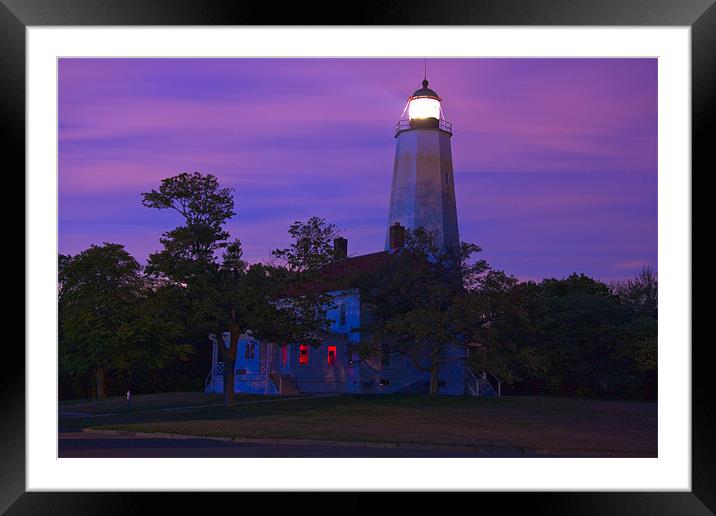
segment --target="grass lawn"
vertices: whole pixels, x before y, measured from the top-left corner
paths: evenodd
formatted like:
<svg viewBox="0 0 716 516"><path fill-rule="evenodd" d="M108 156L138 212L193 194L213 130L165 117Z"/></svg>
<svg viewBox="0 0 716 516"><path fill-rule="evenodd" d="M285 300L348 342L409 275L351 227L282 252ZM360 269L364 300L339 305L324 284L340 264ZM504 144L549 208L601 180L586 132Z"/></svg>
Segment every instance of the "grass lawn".
<svg viewBox="0 0 716 516"><path fill-rule="evenodd" d="M132 411L157 410L169 408L188 407L222 403L222 395L193 392L177 392L171 393L148 394L132 396ZM127 411L127 401L125 395L115 397L109 397L102 400L78 400L60 401L59 406L59 412L98 414L109 414ZM244 401L250 399L258 399L263 397L235 394L237 401Z"/></svg>
<svg viewBox="0 0 716 516"><path fill-rule="evenodd" d="M215 406L177 410L158 410L164 408L216 403L221 400L197 393L175 393L149 396L141 401L146 410L140 412L140 397L136 401L136 412L86 418L60 418L60 425L104 428L133 431L255 438L280 438L388 442L474 446L512 446L560 451L593 451L657 456L657 403L518 396L502 398L350 395L325 398L284 399L263 403L240 404L230 408ZM62 411L105 413L104 409L117 406L126 411L121 399L99 402L94 408L90 402L60 404ZM237 401L256 400L263 397L237 397Z"/></svg>

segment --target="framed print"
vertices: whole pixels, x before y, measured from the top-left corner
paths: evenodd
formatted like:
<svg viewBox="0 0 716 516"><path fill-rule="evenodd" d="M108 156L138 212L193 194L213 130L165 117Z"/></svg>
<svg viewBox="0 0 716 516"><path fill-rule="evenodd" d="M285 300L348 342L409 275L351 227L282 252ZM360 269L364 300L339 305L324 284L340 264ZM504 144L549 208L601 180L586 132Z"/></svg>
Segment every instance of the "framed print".
<svg viewBox="0 0 716 516"><path fill-rule="evenodd" d="M8 149L26 174L26 349L12 349L6 362L0 447L1 509L9 514L135 513L152 497L178 509L176 491L408 491L459 491L494 497L502 507L548 514L708 514L716 509L712 411L705 340L692 339L692 170L714 168L706 128L713 123L716 59L716 9L712 1L548 2L400 2L356 9L349 18L303 5L276 9L223 2L65 2L1 0L2 117L11 128ZM371 507L370 495L352 493L357 506Z"/></svg>

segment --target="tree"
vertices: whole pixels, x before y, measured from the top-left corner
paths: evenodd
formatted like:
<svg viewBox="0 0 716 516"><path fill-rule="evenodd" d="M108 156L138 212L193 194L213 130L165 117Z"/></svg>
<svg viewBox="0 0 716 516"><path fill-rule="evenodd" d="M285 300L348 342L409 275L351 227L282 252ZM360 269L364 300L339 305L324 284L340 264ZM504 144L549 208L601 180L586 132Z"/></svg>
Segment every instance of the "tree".
<svg viewBox="0 0 716 516"><path fill-rule="evenodd" d="M239 320L250 329L253 337L269 345L273 343L301 343L318 345L321 341L321 334L329 329L330 322L327 318L327 309L333 301L326 291L306 287L319 277L323 268L334 260L333 239L342 234L335 225L315 216L304 223L297 220L290 226L288 232L293 241L290 247L271 251L279 263L271 265L255 264L247 267L241 258L240 245L229 246L223 260L222 269L226 279L222 284L230 290L225 297L229 304L232 321ZM235 360L238 335L234 340L233 335L228 351L231 360Z"/></svg>
<svg viewBox="0 0 716 516"><path fill-rule="evenodd" d="M280 265L248 264L244 261L240 242L236 240L228 244L219 267L218 281L214 283L214 311L225 318L230 336L229 346L220 346L224 364L224 386L235 384L235 364L240 336L250 330L252 337L265 343L290 342L319 343L318 334L328 328L326 314L327 296L322 293L306 292L296 293L296 288L307 282L309 277L333 259L332 240L338 233L335 226L313 216L307 223L296 222L290 226L289 233L293 240L291 247L271 253L285 263ZM233 390L224 388L225 405L233 405Z"/></svg>
<svg viewBox="0 0 716 516"><path fill-rule="evenodd" d="M537 301L531 308L537 344L548 365L545 379L548 390L561 394L584 395L598 392L605 393L616 391L624 378L624 364L617 360L613 351L619 344L619 335L614 329L627 321L627 313L621 309L605 284L581 274L573 274L565 279L543 279Z"/></svg>
<svg viewBox="0 0 716 516"><path fill-rule="evenodd" d="M334 224L329 224L323 218L313 216L307 222L295 221L289 228L289 233L294 242L287 248L272 251L272 255L284 264L291 272L316 272L334 260L333 240L342 234Z"/></svg>
<svg viewBox="0 0 716 516"><path fill-rule="evenodd" d="M234 214L233 189L221 187L217 178L213 174L183 173L162 180L158 190L142 193L142 203L145 207L161 210L173 210L182 216L183 224L163 234L160 241L164 249L150 255L146 271L162 285L175 293L180 292L184 302L179 304L185 317L185 325L189 334L203 341L209 333L220 334L227 329L227 319L220 309L220 264L217 258L218 251L229 247L229 233L222 227Z"/></svg>
<svg viewBox="0 0 716 516"><path fill-rule="evenodd" d="M185 284L195 277L213 268L216 262L216 252L228 245L229 233L222 227L234 214L233 189L220 187L218 180L213 174L203 175L197 171L192 174L184 173L162 180L158 190L142 193L142 203L145 207L162 210L174 210L182 216L184 224L164 233L160 241L165 249L149 256L148 272L160 275L179 284Z"/></svg>
<svg viewBox="0 0 716 516"><path fill-rule="evenodd" d="M632 316L622 330L626 335L624 340L626 345L619 349L622 358L630 362L640 378L642 386L642 395L651 398L656 398L657 382L658 313L658 279L650 267L644 266L635 278L622 282L612 283L611 289L622 305L626 307L632 312Z"/></svg>
<svg viewBox="0 0 716 516"><path fill-rule="evenodd" d="M167 305L167 297L162 288L156 289L145 286L142 291L140 301L137 306L136 313L131 322L133 327L135 343L138 349L132 364L133 368L128 369L126 380L128 385L134 385L133 372L138 370L161 374L170 362L175 364L185 362L195 353L192 347L188 344L182 332L185 328L177 313L171 312L171 305Z"/></svg>
<svg viewBox="0 0 716 516"><path fill-rule="evenodd" d="M534 345L533 327L530 320L527 301L532 295L536 286L533 282L521 283L513 276L507 275L504 271L490 270L481 279L478 285L468 293L469 312L467 316L470 328L467 332L477 346L471 349L470 366L477 371L489 371L495 374L508 384L544 375L544 364Z"/></svg>
<svg viewBox="0 0 716 516"><path fill-rule="evenodd" d="M138 262L119 244L105 243L100 246L93 245L76 256L60 256L59 283L60 345L60 365L63 370L72 373L93 372L97 398L105 397L105 376L108 370L115 369L127 370L137 360L151 361L152 366L159 366L172 357L183 356L187 349L175 343L176 333L170 325L151 317L150 307L152 295L145 287Z"/></svg>
<svg viewBox="0 0 716 516"><path fill-rule="evenodd" d="M366 357L379 352L381 343L390 343L391 352L401 354L409 358L416 368L430 373L429 395L433 396L438 393L439 370L448 346L464 342L468 332L472 330L473 319L469 316L470 306L466 295L479 281L480 276L489 268L484 260L472 261L472 256L482 250L475 244L465 243L444 249L436 245L434 235L422 228L407 232L405 247L387 267L370 275L364 280L361 290L362 300L370 308L370 315L361 330L373 335L371 341L363 344L359 352Z"/></svg>
<svg viewBox="0 0 716 516"><path fill-rule="evenodd" d="M635 278L619 282L613 282L610 286L612 293L619 298L621 303L628 306L637 313L649 317L656 319L658 316L658 282L655 274L648 266L644 266Z"/></svg>
<svg viewBox="0 0 716 516"><path fill-rule="evenodd" d="M325 254L325 240L333 230L322 224L321 219L313 218L306 226L296 222L290 231L296 240L291 249L277 256L287 258L288 268L245 263L239 239L229 241L230 234L222 227L233 215L233 190L221 187L213 175L183 174L163 180L159 189L143 194L143 205L157 209L173 209L183 217L185 224L163 234L163 250L150 256L148 269L152 274L169 282L182 290L189 302L188 324L206 329L206 334L221 335L228 330L230 339L227 346L218 346L224 365L224 403L231 406L234 402L235 365L239 338L249 331L255 338L264 340L298 338L321 328L320 308L304 299L294 300L290 303L282 302L289 284L305 271L314 269ZM216 256L223 249L221 257Z"/></svg>
<svg viewBox="0 0 716 516"><path fill-rule="evenodd" d="M292 296L290 288L305 282L306 274L305 270L292 270L286 267L260 264L248 264L244 261L240 242L236 240L228 245L221 262L214 286L215 292L213 309L225 323L230 335L228 346L220 346L224 363L224 386L233 386L235 381L235 366L239 340L242 334L250 332L251 336L267 345L279 342L291 342L318 343L318 334L329 327L325 309L325 295L310 293ZM233 404L233 389L224 389L225 405Z"/></svg>

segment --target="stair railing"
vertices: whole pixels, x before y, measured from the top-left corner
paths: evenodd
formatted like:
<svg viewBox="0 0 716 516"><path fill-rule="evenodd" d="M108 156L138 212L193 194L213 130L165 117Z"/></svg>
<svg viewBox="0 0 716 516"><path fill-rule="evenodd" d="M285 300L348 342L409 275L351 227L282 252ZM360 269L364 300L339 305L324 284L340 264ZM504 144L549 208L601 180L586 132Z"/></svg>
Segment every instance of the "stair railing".
<svg viewBox="0 0 716 516"><path fill-rule="evenodd" d="M497 397L501 397L501 381L499 377L491 371L486 369L485 373L488 374L493 377L497 384L497 388L496 393L497 391Z"/></svg>
<svg viewBox="0 0 716 516"><path fill-rule="evenodd" d="M269 374L268 378L271 383L280 395L282 392L282 378L280 374L276 371L272 370Z"/></svg>
<svg viewBox="0 0 716 516"><path fill-rule="evenodd" d="M473 396L479 396L479 381L477 377L471 369L472 368L465 366L465 377L467 387Z"/></svg>
<svg viewBox="0 0 716 516"><path fill-rule="evenodd" d="M480 387L482 379L489 384L492 383L487 379L487 375L490 375L496 381L496 391L497 397L501 397L501 381L499 377L490 370L486 370L481 373L482 378L475 374L469 366L465 366L465 378L467 387L473 397L482 395Z"/></svg>
<svg viewBox="0 0 716 516"><path fill-rule="evenodd" d="M213 366L212 369L208 374L205 380L205 386L204 393L209 392L209 387L211 384L211 391L213 392L214 388L213 381Z"/></svg>

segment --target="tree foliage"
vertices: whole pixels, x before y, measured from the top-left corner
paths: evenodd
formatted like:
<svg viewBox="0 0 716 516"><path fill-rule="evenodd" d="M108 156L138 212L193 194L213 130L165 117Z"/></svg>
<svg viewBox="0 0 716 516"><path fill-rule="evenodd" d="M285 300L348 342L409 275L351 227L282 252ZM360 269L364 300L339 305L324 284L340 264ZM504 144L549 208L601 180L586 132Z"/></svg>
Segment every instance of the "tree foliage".
<svg viewBox="0 0 716 516"><path fill-rule="evenodd" d="M158 190L142 193L142 204L146 207L161 210L172 210L180 214L183 220L183 224L163 234L160 240L163 249L149 257L148 272L181 284L192 281L195 277L205 274L215 268L217 251L229 245L227 241L229 234L223 226L234 214L233 190L229 188L222 188L214 175L195 172L192 174L184 173L162 180Z"/></svg>
<svg viewBox="0 0 716 516"><path fill-rule="evenodd" d="M574 274L564 279L546 279L539 283L511 280L491 271L494 281L486 282L474 295L487 322L478 331L476 339L480 346L473 354L471 361L474 368L492 370L515 389L520 390L576 395L655 397L656 390L657 319L648 314L656 314L645 302L634 303L634 299L643 300L643 274L625 285L638 285L626 291L636 295L614 295L614 288L586 276ZM490 284L500 286L493 289Z"/></svg>
<svg viewBox="0 0 716 516"><path fill-rule="evenodd" d="M658 316L658 283L655 273L648 267L643 267L639 274L632 279L624 281L613 282L610 287L612 292L620 301L623 304L630 307L635 313L656 319Z"/></svg>
<svg viewBox="0 0 716 516"><path fill-rule="evenodd" d="M288 231L293 241L289 248L272 250L272 255L289 270L293 272L316 272L334 260L333 240L340 236L341 232L337 228L335 224L328 223L320 217L311 217L307 222L296 221L290 226Z"/></svg>
<svg viewBox="0 0 716 516"><path fill-rule="evenodd" d="M76 256L60 256L59 263L60 364L67 373L81 374L90 371L95 375L96 395L101 398L104 394L104 377L108 370L128 370L139 361L151 367L163 367L170 359L186 357L188 348L177 343L177 329L167 320L157 316L156 296L144 284L139 263L119 244L105 243L100 246L93 245Z"/></svg>

